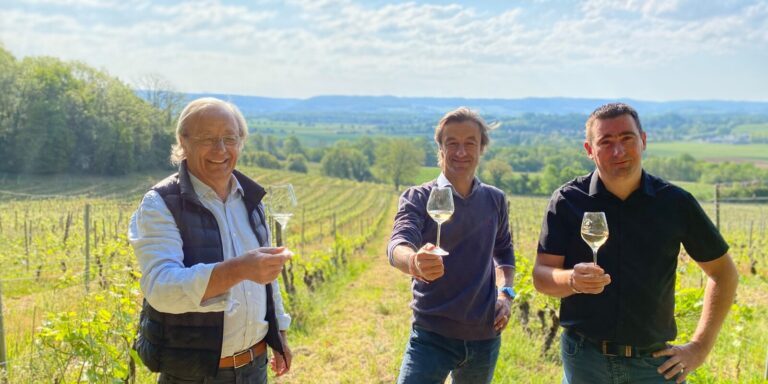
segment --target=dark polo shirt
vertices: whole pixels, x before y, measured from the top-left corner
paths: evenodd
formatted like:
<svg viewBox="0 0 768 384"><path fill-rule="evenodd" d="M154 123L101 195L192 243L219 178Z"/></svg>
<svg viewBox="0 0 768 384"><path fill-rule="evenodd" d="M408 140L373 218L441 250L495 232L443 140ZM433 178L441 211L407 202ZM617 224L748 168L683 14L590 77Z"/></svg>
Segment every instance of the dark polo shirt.
<svg viewBox="0 0 768 384"><path fill-rule="evenodd" d="M674 297L677 265L680 243L694 260L704 262L716 259L728 252L728 246L693 196L682 189L643 171L640 187L624 201L609 193L595 172L572 180L554 192L546 212L539 240L538 252L564 256L563 268L570 269L577 263L592 262L592 252L580 235L580 225L584 211L604 211L608 222L610 236L598 253L598 263L611 277L611 282L600 295L574 294L561 300L560 317L562 326L577 330L594 339L611 341L640 347L676 339L677 332L674 316Z"/></svg>

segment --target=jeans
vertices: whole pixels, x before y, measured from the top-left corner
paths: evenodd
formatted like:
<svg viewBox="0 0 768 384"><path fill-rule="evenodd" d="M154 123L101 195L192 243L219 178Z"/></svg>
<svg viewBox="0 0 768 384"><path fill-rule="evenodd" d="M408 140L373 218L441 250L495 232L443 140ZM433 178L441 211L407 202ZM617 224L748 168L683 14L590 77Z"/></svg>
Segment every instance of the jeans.
<svg viewBox="0 0 768 384"><path fill-rule="evenodd" d="M159 374L158 384L267 384L267 366L268 360L266 352L256 357L251 363L236 369L234 368L220 368L217 375L213 377L182 377L174 376L164 373Z"/></svg>
<svg viewBox="0 0 768 384"><path fill-rule="evenodd" d="M501 341L500 335L488 340L470 341L448 338L422 328L414 326L411 333L400 370L398 384L442 384L450 372L453 384L479 384L491 382L499 352Z"/></svg>
<svg viewBox="0 0 768 384"><path fill-rule="evenodd" d="M561 336L561 354L564 371L563 384L638 384L675 383L674 378L668 382L663 376L657 372L657 368L666 361L667 357L661 357L655 358L649 355L634 357L607 356L602 354L597 345L585 340L581 337L564 331Z"/></svg>

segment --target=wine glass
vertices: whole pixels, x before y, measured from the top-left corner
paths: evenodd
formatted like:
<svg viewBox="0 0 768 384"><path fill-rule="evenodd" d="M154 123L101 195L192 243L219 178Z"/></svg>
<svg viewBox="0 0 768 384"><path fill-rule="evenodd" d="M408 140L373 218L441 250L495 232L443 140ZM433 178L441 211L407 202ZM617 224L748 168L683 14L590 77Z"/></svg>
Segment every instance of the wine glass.
<svg viewBox="0 0 768 384"><path fill-rule="evenodd" d="M431 191L427 204L427 211L428 213L438 225L437 231L436 248L430 252L444 257L450 253L440 248L440 241L441 225L451 217L454 211L454 206L452 188L448 186L444 187L435 186Z"/></svg>
<svg viewBox="0 0 768 384"><path fill-rule="evenodd" d="M297 205L297 201L292 184L284 184L282 185L273 185L268 187L267 204L266 204L268 213L278 222L282 231L284 231L290 218L293 216L293 212Z"/></svg>
<svg viewBox="0 0 768 384"><path fill-rule="evenodd" d="M584 212L581 228L581 237L589 246L592 250L593 254L593 262L597 267L597 254L598 250L607 240L609 235L609 231L605 214L604 212Z"/></svg>

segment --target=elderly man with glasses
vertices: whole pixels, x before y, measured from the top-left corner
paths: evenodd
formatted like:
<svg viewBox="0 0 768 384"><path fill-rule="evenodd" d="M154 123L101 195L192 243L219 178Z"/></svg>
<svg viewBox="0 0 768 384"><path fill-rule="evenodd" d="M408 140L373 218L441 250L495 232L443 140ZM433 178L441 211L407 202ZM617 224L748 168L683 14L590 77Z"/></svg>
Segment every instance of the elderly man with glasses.
<svg viewBox="0 0 768 384"><path fill-rule="evenodd" d="M278 376L289 371L292 356L284 334L292 319L285 312L276 278L292 253L284 247L270 247L270 237L262 202L266 190L235 169L247 132L245 120L235 105L213 98L202 98L190 102L180 114L176 132L177 143L171 149L171 161L179 166L179 171L154 186L145 196L130 222L129 237L142 270L141 289L145 296L135 348L144 363L151 371L160 372L159 383L267 383L267 345L273 349L272 368Z"/></svg>

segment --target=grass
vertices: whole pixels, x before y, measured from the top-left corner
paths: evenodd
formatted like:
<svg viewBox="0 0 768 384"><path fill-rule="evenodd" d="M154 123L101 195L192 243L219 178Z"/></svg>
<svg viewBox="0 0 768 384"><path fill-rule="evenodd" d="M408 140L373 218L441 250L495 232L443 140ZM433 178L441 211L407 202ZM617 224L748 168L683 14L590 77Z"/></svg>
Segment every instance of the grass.
<svg viewBox="0 0 768 384"><path fill-rule="evenodd" d="M437 178L441 171L440 167L428 167L422 166L414 184L420 184Z"/></svg>
<svg viewBox="0 0 768 384"><path fill-rule="evenodd" d="M676 156L687 153L697 159L718 162L726 161L739 162L754 162L758 164L768 164L768 144L729 144L694 142L653 142L648 144L647 153L652 156Z"/></svg>

